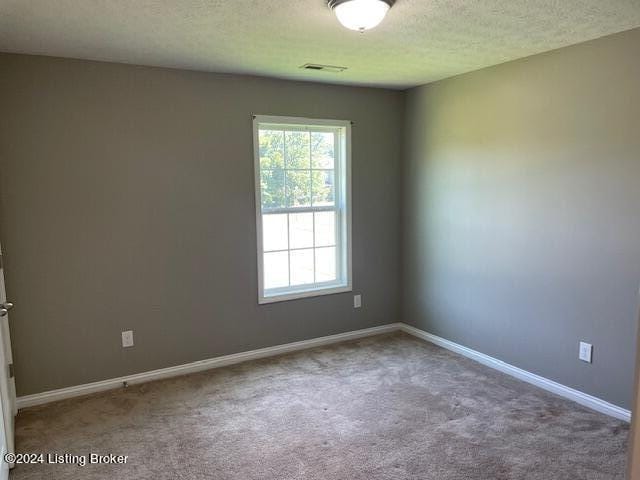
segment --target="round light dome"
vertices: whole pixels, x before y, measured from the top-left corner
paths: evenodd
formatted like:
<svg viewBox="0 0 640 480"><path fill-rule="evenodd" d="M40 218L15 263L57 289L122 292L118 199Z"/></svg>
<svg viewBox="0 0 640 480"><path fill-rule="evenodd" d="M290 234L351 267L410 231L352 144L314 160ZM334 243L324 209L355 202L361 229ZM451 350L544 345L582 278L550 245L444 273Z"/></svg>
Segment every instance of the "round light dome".
<svg viewBox="0 0 640 480"><path fill-rule="evenodd" d="M393 0L329 0L329 7L333 9L338 19L342 25L349 29L361 32L375 27L382 21L393 3Z"/></svg>

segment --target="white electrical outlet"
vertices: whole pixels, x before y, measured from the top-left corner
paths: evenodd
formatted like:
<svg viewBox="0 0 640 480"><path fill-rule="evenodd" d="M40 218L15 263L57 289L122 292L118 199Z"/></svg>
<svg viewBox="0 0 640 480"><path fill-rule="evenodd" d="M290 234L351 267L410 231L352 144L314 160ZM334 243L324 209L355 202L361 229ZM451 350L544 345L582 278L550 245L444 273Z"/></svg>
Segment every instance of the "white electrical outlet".
<svg viewBox="0 0 640 480"><path fill-rule="evenodd" d="M579 351L579 359L586 362L591 363L592 361L592 355L593 347L590 343L580 342Z"/></svg>
<svg viewBox="0 0 640 480"><path fill-rule="evenodd" d="M354 295L354 308L360 308L362 305L361 295L359 293L358 295Z"/></svg>
<svg viewBox="0 0 640 480"><path fill-rule="evenodd" d="M133 347L134 345L133 335L133 331L129 330L130 331L123 331L122 334L122 346L126 348L127 347Z"/></svg>

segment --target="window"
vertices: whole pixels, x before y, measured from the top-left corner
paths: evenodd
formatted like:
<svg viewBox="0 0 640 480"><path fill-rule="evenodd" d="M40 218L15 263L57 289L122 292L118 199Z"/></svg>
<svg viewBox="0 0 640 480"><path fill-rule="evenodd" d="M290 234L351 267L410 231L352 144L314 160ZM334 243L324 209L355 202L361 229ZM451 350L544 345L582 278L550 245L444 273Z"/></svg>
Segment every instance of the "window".
<svg viewBox="0 0 640 480"><path fill-rule="evenodd" d="M259 304L312 296L351 291L350 229L350 122L342 121L279 117L255 116L254 121L254 132L259 290Z"/></svg>

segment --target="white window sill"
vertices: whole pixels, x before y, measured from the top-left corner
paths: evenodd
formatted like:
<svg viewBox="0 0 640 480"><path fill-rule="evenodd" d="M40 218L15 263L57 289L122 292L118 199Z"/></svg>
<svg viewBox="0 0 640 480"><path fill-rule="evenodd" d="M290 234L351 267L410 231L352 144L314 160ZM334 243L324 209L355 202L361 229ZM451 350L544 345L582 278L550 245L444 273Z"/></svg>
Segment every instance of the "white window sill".
<svg viewBox="0 0 640 480"><path fill-rule="evenodd" d="M312 297L328 295L349 292L353 290L351 285L345 285L347 286L326 287L295 291L286 293L278 293L270 295L261 296L258 301L259 304L266 304L286 301Z"/></svg>

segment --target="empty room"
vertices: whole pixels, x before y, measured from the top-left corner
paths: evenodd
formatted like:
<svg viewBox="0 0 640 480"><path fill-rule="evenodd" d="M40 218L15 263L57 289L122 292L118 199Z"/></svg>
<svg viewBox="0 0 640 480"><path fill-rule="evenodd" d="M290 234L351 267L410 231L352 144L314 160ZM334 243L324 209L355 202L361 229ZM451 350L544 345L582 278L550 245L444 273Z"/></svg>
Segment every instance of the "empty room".
<svg viewBox="0 0 640 480"><path fill-rule="evenodd" d="M629 0L0 0L0 480L176 480L640 480L639 312L640 308L640 1Z"/></svg>

